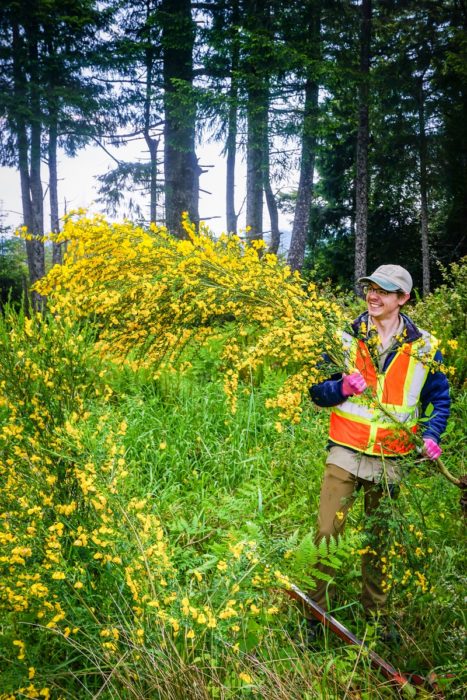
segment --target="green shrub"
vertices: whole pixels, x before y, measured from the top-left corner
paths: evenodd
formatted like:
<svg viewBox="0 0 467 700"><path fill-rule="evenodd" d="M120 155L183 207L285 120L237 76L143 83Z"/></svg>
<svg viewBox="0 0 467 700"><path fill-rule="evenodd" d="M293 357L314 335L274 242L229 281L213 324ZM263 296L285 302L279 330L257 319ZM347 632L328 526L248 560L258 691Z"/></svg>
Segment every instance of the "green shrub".
<svg viewBox="0 0 467 700"><path fill-rule="evenodd" d="M429 330L440 340L445 364L455 367L455 374L451 379L452 384L457 388L463 387L466 379L467 361L467 256L456 263L452 263L448 269L442 267L443 284L427 297L418 300L415 307L410 310L410 314L420 326Z"/></svg>

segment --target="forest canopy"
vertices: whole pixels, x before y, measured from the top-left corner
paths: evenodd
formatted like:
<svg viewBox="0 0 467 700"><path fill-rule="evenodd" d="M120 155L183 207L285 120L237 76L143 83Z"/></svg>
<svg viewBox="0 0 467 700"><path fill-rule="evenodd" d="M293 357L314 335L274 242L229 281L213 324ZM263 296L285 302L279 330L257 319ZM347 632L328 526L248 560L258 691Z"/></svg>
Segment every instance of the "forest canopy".
<svg viewBox="0 0 467 700"><path fill-rule="evenodd" d="M281 238L279 211L289 212L292 230L288 261L292 268L309 270L319 279L329 278L346 286L383 261L407 264L423 294L442 280L438 262L448 265L464 255L467 196L466 87L466 7L457 0L351 1L331 0L279 1L233 0L194 2L187 0L151 0L117 3L107 0L39 0L28 4L5 0L0 10L0 111L3 128L0 138L0 163L19 169L24 224L35 237L60 228L58 154L62 149L72 158L88 143L97 143L115 153L114 166L100 177L100 195L110 213L125 201L129 215L140 223L165 224L175 236L184 237L181 216L185 210L196 225L199 220L199 192L203 185L203 168L199 156L204 140L215 138L223 148L227 164L225 188L226 232L237 232L240 209L238 166L240 159L246 160L246 240L266 238L271 252L277 252ZM136 138L145 139L148 155L142 163L119 160L116 147ZM30 279L35 282L45 271L44 247L39 239L27 242ZM44 222L44 196L50 199L51 221ZM140 207L132 193L143 193L146 206ZM55 248L53 262L60 261L60 248ZM290 171L297 172L296 184L290 183Z"/></svg>

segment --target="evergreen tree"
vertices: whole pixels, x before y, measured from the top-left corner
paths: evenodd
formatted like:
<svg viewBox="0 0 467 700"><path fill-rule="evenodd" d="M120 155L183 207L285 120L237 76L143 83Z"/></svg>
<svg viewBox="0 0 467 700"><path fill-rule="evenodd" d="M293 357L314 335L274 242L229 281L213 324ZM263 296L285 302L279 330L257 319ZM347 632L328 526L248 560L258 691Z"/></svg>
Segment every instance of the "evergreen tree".
<svg viewBox="0 0 467 700"><path fill-rule="evenodd" d="M47 152L49 165L52 221L52 231L58 227L57 194L57 146L61 141L70 154L89 139L95 129L97 107L104 107L100 99L102 90L84 75L90 64L90 45L94 48L96 32L108 17L102 4L97 11L93 0L67 0L67 2L36 0L27 4L7 0L0 9L0 27L2 31L0 62L2 68L0 110L7 127L1 138L1 163L19 168L24 226L33 237L26 242L30 281L31 285L45 273L45 261L42 237L44 233L43 192L41 162ZM92 63L95 68L98 51L94 51ZM34 296L34 304L39 305L41 300Z"/></svg>

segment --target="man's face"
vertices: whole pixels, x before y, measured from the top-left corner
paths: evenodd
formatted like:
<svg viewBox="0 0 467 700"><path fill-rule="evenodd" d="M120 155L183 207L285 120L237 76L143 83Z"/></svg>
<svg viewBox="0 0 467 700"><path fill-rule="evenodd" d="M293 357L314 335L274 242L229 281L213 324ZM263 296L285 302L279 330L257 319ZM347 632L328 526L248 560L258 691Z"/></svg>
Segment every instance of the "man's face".
<svg viewBox="0 0 467 700"><path fill-rule="evenodd" d="M374 284L369 284L366 296L368 311L370 316L377 320L382 320L394 318L398 315L401 307L409 299L410 295L405 293L389 292L383 290Z"/></svg>

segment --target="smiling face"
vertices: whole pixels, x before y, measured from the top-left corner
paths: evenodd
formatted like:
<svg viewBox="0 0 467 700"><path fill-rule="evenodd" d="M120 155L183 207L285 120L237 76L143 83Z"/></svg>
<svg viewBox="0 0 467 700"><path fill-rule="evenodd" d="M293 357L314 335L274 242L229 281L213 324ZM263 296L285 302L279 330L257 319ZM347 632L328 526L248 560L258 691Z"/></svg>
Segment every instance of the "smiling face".
<svg viewBox="0 0 467 700"><path fill-rule="evenodd" d="M401 308L411 296L407 293L401 292L388 292L374 285L368 285L368 290L366 294L366 298L369 315L376 321L389 320L397 318Z"/></svg>

